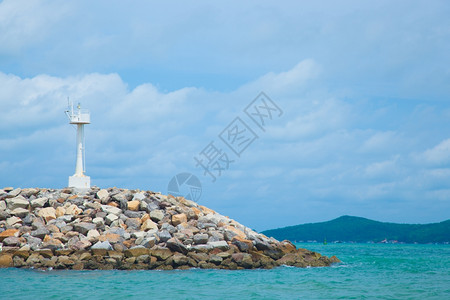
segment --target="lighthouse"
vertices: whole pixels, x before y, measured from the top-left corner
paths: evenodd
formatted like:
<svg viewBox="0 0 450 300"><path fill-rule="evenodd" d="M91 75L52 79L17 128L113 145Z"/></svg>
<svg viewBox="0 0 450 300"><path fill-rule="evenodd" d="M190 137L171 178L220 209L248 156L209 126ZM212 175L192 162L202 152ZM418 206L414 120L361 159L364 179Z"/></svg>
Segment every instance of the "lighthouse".
<svg viewBox="0 0 450 300"><path fill-rule="evenodd" d="M90 115L89 111L85 109L81 109L81 105L79 103L76 110L74 110L73 104L69 102L69 107L65 112L69 119L70 124L73 124L77 126L76 151L76 160L75 173L73 176L69 176L69 187L72 187L82 189L86 189L90 188L90 177L85 175L85 157L84 124L90 124Z"/></svg>

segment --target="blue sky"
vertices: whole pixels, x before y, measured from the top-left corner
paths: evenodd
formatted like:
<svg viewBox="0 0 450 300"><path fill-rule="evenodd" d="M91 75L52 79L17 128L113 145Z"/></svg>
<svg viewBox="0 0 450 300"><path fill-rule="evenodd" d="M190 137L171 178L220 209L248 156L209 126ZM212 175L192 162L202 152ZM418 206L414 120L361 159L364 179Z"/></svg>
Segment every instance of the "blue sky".
<svg viewBox="0 0 450 300"><path fill-rule="evenodd" d="M229 1L222 3L207 1L180 2L118 1L14 1L0 1L0 186L63 188L75 170L75 133L64 114L68 97L91 111L92 123L86 127L87 172L93 184L102 187L119 187L167 192L167 183L177 173L190 172L202 180L203 192L199 202L258 230L331 219L346 214L366 217L384 221L418 223L437 222L450 218L450 4L446 1L278 1ZM218 136L237 116L253 129L258 138L237 158ZM212 141L234 161L213 183L196 164L194 158ZM264 132L244 114L244 109L263 90L284 113L268 121Z"/></svg>

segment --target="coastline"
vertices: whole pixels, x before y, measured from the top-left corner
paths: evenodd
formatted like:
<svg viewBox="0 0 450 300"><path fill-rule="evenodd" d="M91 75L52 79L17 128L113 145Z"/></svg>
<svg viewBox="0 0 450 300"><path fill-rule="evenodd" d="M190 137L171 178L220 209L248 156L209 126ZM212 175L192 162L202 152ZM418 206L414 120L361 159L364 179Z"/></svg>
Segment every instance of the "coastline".
<svg viewBox="0 0 450 300"><path fill-rule="evenodd" d="M256 232L245 226L208 208L181 197L167 196L149 191L131 190L115 188L103 189L94 187L84 191L68 188L59 190L34 188L18 189L8 188L0 189L0 267L34 268L45 269L98 269L102 270L115 269L127 270L153 269L164 270L198 268L211 269L239 269L272 268L283 265L299 267L329 266L340 261L334 255L330 258L305 249L298 249L289 241L279 241Z"/></svg>

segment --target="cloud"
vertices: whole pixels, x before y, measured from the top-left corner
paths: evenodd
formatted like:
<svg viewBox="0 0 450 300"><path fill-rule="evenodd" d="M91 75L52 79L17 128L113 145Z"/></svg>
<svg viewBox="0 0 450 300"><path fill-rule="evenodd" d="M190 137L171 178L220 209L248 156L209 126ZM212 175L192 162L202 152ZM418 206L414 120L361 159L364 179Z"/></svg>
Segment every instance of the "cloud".
<svg viewBox="0 0 450 300"><path fill-rule="evenodd" d="M420 160L424 161L424 162L434 166L445 165L449 165L450 161L450 139L445 139L438 144L432 148L428 149L422 153L417 157Z"/></svg>

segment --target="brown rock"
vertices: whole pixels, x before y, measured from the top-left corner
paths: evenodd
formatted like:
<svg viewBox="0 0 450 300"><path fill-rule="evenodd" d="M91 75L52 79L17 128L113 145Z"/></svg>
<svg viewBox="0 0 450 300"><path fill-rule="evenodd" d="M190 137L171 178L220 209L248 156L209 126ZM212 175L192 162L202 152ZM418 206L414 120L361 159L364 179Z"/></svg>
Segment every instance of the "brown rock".
<svg viewBox="0 0 450 300"><path fill-rule="evenodd" d="M141 247L135 247L137 248L128 249L124 251L124 255L127 257L137 257L141 255L148 255L150 254L149 249Z"/></svg>
<svg viewBox="0 0 450 300"><path fill-rule="evenodd" d="M128 210L134 211L138 211L139 209L140 201L136 200L132 200L134 201L129 201L127 204Z"/></svg>
<svg viewBox="0 0 450 300"><path fill-rule="evenodd" d="M102 242L107 241L111 243L117 243L121 241L121 238L119 234L107 233L109 234L100 235L98 238L98 240Z"/></svg>
<svg viewBox="0 0 450 300"><path fill-rule="evenodd" d="M128 240L125 240L123 243L124 246L128 248L130 248L136 246L135 241L137 240L133 238Z"/></svg>
<svg viewBox="0 0 450 300"><path fill-rule="evenodd" d="M65 213L65 209L62 207L57 207L55 211L55 214L57 218L63 216Z"/></svg>
<svg viewBox="0 0 450 300"><path fill-rule="evenodd" d="M11 254L0 254L0 268L8 268L13 266L13 259Z"/></svg>
<svg viewBox="0 0 450 300"><path fill-rule="evenodd" d="M19 233L19 229L8 229L0 233L0 242L2 242L5 238L10 237L18 237Z"/></svg>
<svg viewBox="0 0 450 300"><path fill-rule="evenodd" d="M233 226L229 225L224 228L228 231L229 231L230 234L226 235L228 234L224 235L232 238L230 239L229 239L230 241L233 237L237 236L243 239L247 238L246 237L246 234L240 230Z"/></svg>
<svg viewBox="0 0 450 300"><path fill-rule="evenodd" d="M289 253L296 252L296 246L292 244L289 240L282 240L284 241L280 242L279 247L283 252L284 253Z"/></svg>
<svg viewBox="0 0 450 300"><path fill-rule="evenodd" d="M236 245L239 249L239 250L243 252L247 252L253 248L253 244L252 241L244 239L239 236L235 236L232 240L232 244Z"/></svg>
<svg viewBox="0 0 450 300"><path fill-rule="evenodd" d="M152 229L156 229L157 231L158 227L157 224L151 220L149 219L148 219L144 222L143 223L141 227L141 231L147 231Z"/></svg>
<svg viewBox="0 0 450 300"><path fill-rule="evenodd" d="M48 249L43 249L35 251L34 252L34 253L40 255L45 258L49 258L53 257L53 253L52 250Z"/></svg>
<svg viewBox="0 0 450 300"><path fill-rule="evenodd" d="M187 218L186 214L182 213L183 214L177 214L172 216L172 222L173 226L176 226L182 223L187 222Z"/></svg>
<svg viewBox="0 0 450 300"><path fill-rule="evenodd" d="M201 210L202 210L205 215L209 214L213 214L217 213L215 211L204 206L200 206L202 205L199 206Z"/></svg>
<svg viewBox="0 0 450 300"><path fill-rule="evenodd" d="M38 216L39 216L45 219L46 222L48 222L51 220L56 219L56 210L52 207L45 207L47 208L43 208L38 212Z"/></svg>
<svg viewBox="0 0 450 300"><path fill-rule="evenodd" d="M19 250L15 252L14 251L14 256L18 256L26 260L29 257L30 253L29 251Z"/></svg>
<svg viewBox="0 0 450 300"><path fill-rule="evenodd" d="M163 261L170 257L173 253L168 249L152 249L151 251L150 249L150 254L158 259Z"/></svg>

